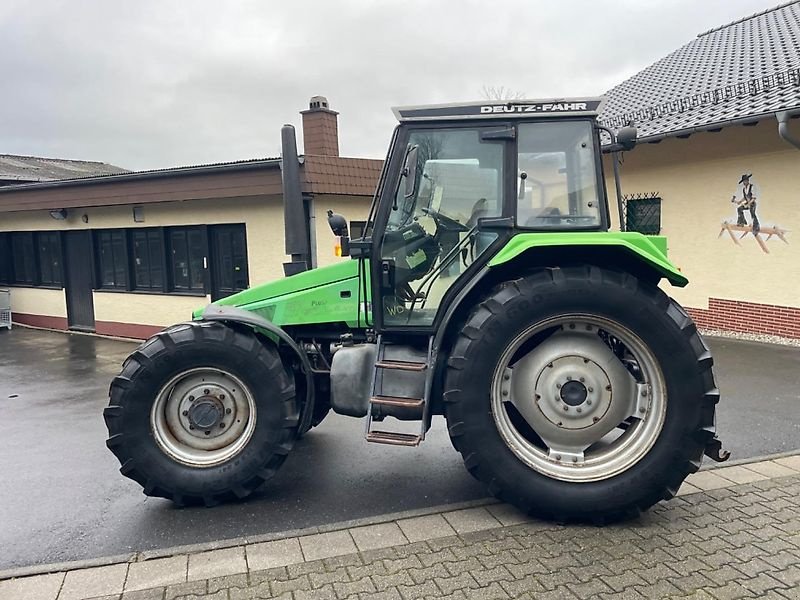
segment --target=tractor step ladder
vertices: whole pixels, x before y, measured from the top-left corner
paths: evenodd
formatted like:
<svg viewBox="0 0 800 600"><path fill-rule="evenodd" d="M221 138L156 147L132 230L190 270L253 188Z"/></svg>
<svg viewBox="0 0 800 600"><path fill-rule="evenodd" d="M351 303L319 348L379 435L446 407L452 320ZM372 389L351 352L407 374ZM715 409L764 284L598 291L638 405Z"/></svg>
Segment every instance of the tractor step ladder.
<svg viewBox="0 0 800 600"><path fill-rule="evenodd" d="M418 362L391 360L385 358L387 344L383 341L382 336L378 336L377 345L377 354L371 389L370 400L366 425L366 440L369 442L403 446L417 446L424 440L429 416L429 398L431 391L433 373L432 362L433 335L429 339L425 362ZM414 409L422 409L419 434L376 430L372 430L373 416L373 410L374 406L384 406ZM416 398L377 394L379 371L392 371L425 372L423 398Z"/></svg>

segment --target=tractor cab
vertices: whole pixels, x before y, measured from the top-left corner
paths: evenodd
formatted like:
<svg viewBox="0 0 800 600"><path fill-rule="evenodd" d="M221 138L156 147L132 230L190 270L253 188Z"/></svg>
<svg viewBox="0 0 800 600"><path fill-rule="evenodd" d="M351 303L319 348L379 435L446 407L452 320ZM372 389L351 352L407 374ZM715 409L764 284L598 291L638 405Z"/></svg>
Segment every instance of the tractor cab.
<svg viewBox="0 0 800 600"><path fill-rule="evenodd" d="M600 157L599 130L596 120L602 99L584 99L474 103L400 108L393 109L400 123L396 130L368 222L366 238L353 241L354 254L370 255L374 320L377 330L434 330L448 304L516 233L530 232L606 231L610 225Z"/></svg>

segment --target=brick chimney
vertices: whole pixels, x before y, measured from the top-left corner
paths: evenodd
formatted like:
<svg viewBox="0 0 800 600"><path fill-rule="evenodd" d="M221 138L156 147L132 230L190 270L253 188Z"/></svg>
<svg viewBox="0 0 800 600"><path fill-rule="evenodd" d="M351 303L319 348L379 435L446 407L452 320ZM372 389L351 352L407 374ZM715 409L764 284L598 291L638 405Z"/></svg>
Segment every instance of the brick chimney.
<svg viewBox="0 0 800 600"><path fill-rule="evenodd" d="M310 100L308 110L301 111L303 125L304 147L304 153L310 155L339 156L337 112L330 109L327 98L323 96L313 96Z"/></svg>

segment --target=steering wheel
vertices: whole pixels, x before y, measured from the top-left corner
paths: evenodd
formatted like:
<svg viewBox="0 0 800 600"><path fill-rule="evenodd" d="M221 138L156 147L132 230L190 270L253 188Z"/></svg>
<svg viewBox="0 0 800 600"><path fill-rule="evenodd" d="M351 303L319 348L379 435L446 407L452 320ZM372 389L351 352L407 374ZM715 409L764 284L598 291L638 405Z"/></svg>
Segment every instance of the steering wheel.
<svg viewBox="0 0 800 600"><path fill-rule="evenodd" d="M432 209L423 207L421 211L425 214L433 218L437 225L443 229L448 231L465 232L469 231L468 227L452 218Z"/></svg>

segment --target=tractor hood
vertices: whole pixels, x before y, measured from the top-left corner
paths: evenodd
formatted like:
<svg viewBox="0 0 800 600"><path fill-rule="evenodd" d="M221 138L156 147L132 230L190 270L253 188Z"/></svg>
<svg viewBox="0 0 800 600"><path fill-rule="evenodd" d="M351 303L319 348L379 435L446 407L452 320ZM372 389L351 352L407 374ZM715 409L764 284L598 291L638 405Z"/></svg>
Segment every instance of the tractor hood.
<svg viewBox="0 0 800 600"><path fill-rule="evenodd" d="M344 322L351 326L358 326L359 318L359 260L344 260L331 265L310 270L244 290L213 303L222 306L233 306L254 312L279 326ZM200 318L204 307L193 312L193 318Z"/></svg>

